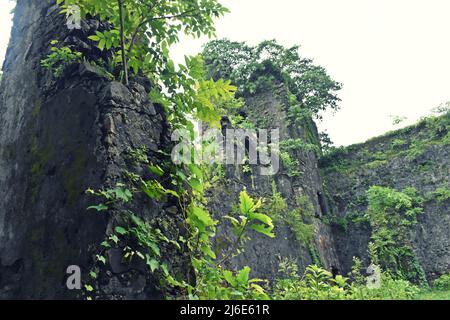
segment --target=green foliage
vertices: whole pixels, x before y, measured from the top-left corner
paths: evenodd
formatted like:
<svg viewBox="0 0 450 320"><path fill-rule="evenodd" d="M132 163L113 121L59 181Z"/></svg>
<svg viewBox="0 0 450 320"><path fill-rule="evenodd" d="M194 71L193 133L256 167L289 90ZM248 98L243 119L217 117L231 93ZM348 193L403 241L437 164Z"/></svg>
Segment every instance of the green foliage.
<svg viewBox="0 0 450 320"><path fill-rule="evenodd" d="M267 215L259 212L262 205L262 199L260 199L255 203L244 190L240 194L239 212L237 214L224 216L224 219L231 221L236 238L236 240L231 250L235 250L240 246L249 238L244 234L249 228L257 232L272 238L276 237L273 232L274 226L271 218ZM230 258L230 253L221 260Z"/></svg>
<svg viewBox="0 0 450 320"><path fill-rule="evenodd" d="M125 54L122 56L122 44L119 38L121 26L118 1L100 0L57 0L65 14L69 5L78 5L81 9L81 16L98 16L101 20L109 22L110 29L91 35L90 39L96 42L100 50L106 50L113 56L107 65L125 65L125 71L130 67L133 73L145 76L154 84L150 97L154 103L159 103L165 108L168 115L168 119L176 128L185 127L192 130L193 124L186 116L194 114L200 120L214 125L218 125L220 118L218 111L211 106L220 106L234 98L235 87L231 86L229 82L221 80L216 81L205 80L203 68L203 61L200 56L185 58L185 64L175 66L169 55L169 47L179 41L179 34L182 30L185 34L197 37L204 35L212 36L214 32L213 19L222 15L228 10L215 0L193 0L169 1L127 0L123 1L123 12L124 22L123 26ZM122 61L124 56L127 61ZM123 71L121 77L125 76Z"/></svg>
<svg viewBox="0 0 450 320"><path fill-rule="evenodd" d="M314 207L307 196L299 196L296 200L296 204L295 209L289 211L286 201L277 190L274 182L272 185L272 197L270 198L268 203L265 207L265 211L272 216L275 221L285 223L293 233L298 242L310 250L312 255L315 253L313 249L314 245L313 241L315 232L315 227L313 223L314 215Z"/></svg>
<svg viewBox="0 0 450 320"><path fill-rule="evenodd" d="M414 298L414 300L442 300L449 301L450 299L450 291L430 290L421 290Z"/></svg>
<svg viewBox="0 0 450 320"><path fill-rule="evenodd" d="M247 118L245 118L241 115L235 115L233 114L229 116L231 123L234 128L249 129L256 129L256 125L252 121Z"/></svg>
<svg viewBox="0 0 450 320"><path fill-rule="evenodd" d="M437 279L433 281L433 287L438 290L445 291L450 291L450 274L445 274L443 275L442 275Z"/></svg>
<svg viewBox="0 0 450 320"><path fill-rule="evenodd" d="M287 139L280 142L280 148L282 152L285 151L285 152L294 151L310 152L314 152L318 155L320 151L320 147L314 144L304 142L302 139Z"/></svg>
<svg viewBox="0 0 450 320"><path fill-rule="evenodd" d="M301 176L303 172L299 169L300 165L299 161L297 159L293 159L289 152L283 151L281 152L280 153L280 158L283 165L286 169L288 177L296 177Z"/></svg>
<svg viewBox="0 0 450 320"><path fill-rule="evenodd" d="M351 271L349 274L349 278L352 282L353 284L358 285L363 285L367 282L366 281L365 277L361 274L362 266L362 260L356 257L352 257L352 266Z"/></svg>
<svg viewBox="0 0 450 320"><path fill-rule="evenodd" d="M265 207L267 214L271 216L275 221L281 221L284 217L288 209L287 203L286 202L281 193L277 191L277 189L275 181L273 181L272 184L272 195L269 199L269 201L266 205Z"/></svg>
<svg viewBox="0 0 450 320"><path fill-rule="evenodd" d="M405 280L399 279L395 279L384 271L381 275L380 287L376 288L370 288L366 286L367 279L360 273L362 265L360 260L356 259L350 275L351 279L338 275L334 278L329 271L314 265L308 266L303 276L299 278L297 265L293 262L286 259L280 263L279 271L281 275L275 282L273 298L279 300L402 300L415 298L419 292L419 288Z"/></svg>
<svg viewBox="0 0 450 320"><path fill-rule="evenodd" d="M196 275L196 282L195 286L184 282L179 285L186 289L189 297L197 299L264 299L269 298L262 287L256 283L262 280L249 278L250 268L246 267L236 273L230 270L223 268L223 264L229 259L240 252L240 247L244 241L248 239L246 232L250 229L270 237L274 237L272 220L266 215L256 212L261 206L261 200L254 202L244 190L240 193L239 216L228 216L224 218L231 221L235 234L236 239L230 250L218 261L212 247L212 239L215 235L215 231L218 221L213 220L206 210L195 205L190 206L187 219L190 232L190 238L188 242L192 262Z"/></svg>
<svg viewBox="0 0 450 320"><path fill-rule="evenodd" d="M334 143L327 132L320 132L319 135L320 143L323 154L327 154L332 151L335 146L334 147Z"/></svg>
<svg viewBox="0 0 450 320"><path fill-rule="evenodd" d="M418 287L410 283L409 281L401 279L397 279L393 277L388 273L384 272L381 276L381 286L378 288L369 288L364 285L356 286L352 286L351 292L351 299L362 300L405 300L414 299L419 292L420 291Z"/></svg>
<svg viewBox="0 0 450 320"><path fill-rule="evenodd" d="M147 164L149 163L147 154L149 149L145 146L143 146L139 148L128 148L127 151L127 158L134 164Z"/></svg>
<svg viewBox="0 0 450 320"><path fill-rule="evenodd" d="M106 202L105 203L101 203L97 205L88 207L88 209L94 209L98 211L107 211L111 205L119 203L127 203L131 201L133 197L133 194L124 184L118 183L115 188L108 189L104 190L100 190L96 191L90 188L86 190L86 194L93 195L102 199Z"/></svg>
<svg viewBox="0 0 450 320"><path fill-rule="evenodd" d="M164 61L167 56L168 47L179 41L179 33L183 30L185 34L198 37L202 35L213 36L215 31L213 20L228 11L216 0L193 1L189 0L169 1L135 0L124 0L122 9L123 15L123 26L125 52L128 66L137 74L140 69L145 74L152 73L161 74L173 72L174 66L171 61ZM57 0L58 4L62 5L64 14L70 5L78 5L81 9L82 18L88 15L97 16L104 21L111 23L112 29L91 36L91 40L97 41L100 49L114 49L115 53L113 59L118 63L123 63L119 38L121 26L121 18L119 14L119 2L106 0L64 0Z"/></svg>
<svg viewBox="0 0 450 320"><path fill-rule="evenodd" d="M393 115L391 116L392 120L392 125L398 125L402 123L407 120L407 118L403 116Z"/></svg>
<svg viewBox="0 0 450 320"><path fill-rule="evenodd" d="M421 162L420 158L424 156L429 149L441 146L446 146L450 144L450 113L447 112L441 115L432 115L424 118L416 124L396 131L390 132L383 136L374 138L363 144L359 144L345 147L332 148L321 157L319 163L321 168L327 173L331 173L336 172L341 174L350 175L360 170L361 166L365 166L369 169L375 169L380 167L387 166L395 159L404 158L413 166ZM372 147L375 144L384 149L374 151Z"/></svg>
<svg viewBox="0 0 450 320"><path fill-rule="evenodd" d="M441 104L432 110L433 114L437 116L443 115L449 113L450 113L450 101Z"/></svg>
<svg viewBox="0 0 450 320"><path fill-rule="evenodd" d="M308 266L303 277L300 278L297 273L297 268L292 262L284 261L280 265L280 271L285 274L286 277L277 279L274 288L274 299L279 300L342 300L348 298L348 291L349 286L347 282L348 279L341 276L334 278L330 272L315 265Z"/></svg>
<svg viewBox="0 0 450 320"><path fill-rule="evenodd" d="M449 188L445 186L444 187L440 187L435 190L435 191L428 194L427 195L427 199L430 200L436 200L439 202L445 202L449 200L450 198L450 188Z"/></svg>
<svg viewBox="0 0 450 320"><path fill-rule="evenodd" d="M333 214L330 214L324 217L323 216L323 221L328 224L336 226L339 226L344 231L348 231L350 226L358 224L365 223L369 221L366 215L363 213L358 212L354 211L350 211L343 217L339 217ZM349 204L349 206L350 206L355 204Z"/></svg>
<svg viewBox="0 0 450 320"><path fill-rule="evenodd" d="M50 42L52 46L51 49L52 53L48 55L45 59L41 60L41 66L46 69L50 70L55 77L59 77L67 66L74 63L81 61L82 57L82 53L74 51L69 46L57 47L58 41L54 40Z"/></svg>
<svg viewBox="0 0 450 320"><path fill-rule="evenodd" d="M177 287L186 297L200 299L237 298L266 298L264 291L255 280L249 279L249 267L235 273L221 267L228 257L224 257L218 263L211 243L218 222L214 220L204 207L204 178L210 169L194 165L162 168L149 162L147 148L128 149L128 158L133 165L146 165L156 178L148 181L125 169L125 174L134 186L131 190L123 185L113 189L96 191L89 189L88 193L102 198L106 202L89 208L105 211L113 207L129 217L125 222L118 226L103 244L106 249L111 246L111 242L124 248L124 258L129 261L135 257L145 260L151 272L158 272L165 286ZM213 19L225 13L226 9L215 0L194 1L190 0L172 1L125 0L120 7L121 1L67 0L63 2L58 0L63 14L69 5L79 5L82 16L96 16L110 24L109 30L100 31L89 37L102 51L107 50L111 58L106 64L112 66L123 65L121 77L127 83L127 71L147 77L154 85L149 99L163 107L173 128L187 129L194 136L194 119L219 126L219 109L239 104L234 98L236 88L223 80L205 80L201 56L185 58L185 64L176 66L169 56L168 47L178 41L178 34L182 30L189 35L200 36L204 34L211 36L214 32ZM186 234L178 239L170 240L148 222L129 214L125 206L133 199L134 192L141 192L152 201L158 201L168 196L179 202L179 210L183 215ZM244 239L248 228L269 236L273 227L270 218L255 211L261 202L253 203L246 193L241 193L241 212L234 227L239 234L237 239ZM171 266L162 261L162 242L176 251L183 247L190 259L196 278L177 279L171 273ZM98 261L105 264L105 256L98 254ZM237 240L236 251L241 242Z"/></svg>
<svg viewBox="0 0 450 320"><path fill-rule="evenodd" d="M330 78L324 68L314 65L311 60L300 58L298 51L299 47L285 48L274 41L265 41L254 47L249 46L243 43L226 40L214 40L205 46L203 53L207 67L208 74L216 78L223 78L230 79L239 89L243 93L252 93L269 88L276 82L286 82L290 90L295 97L301 110L307 110L320 119L320 112L328 109L337 110L339 99L335 93L341 89L341 85Z"/></svg>
<svg viewBox="0 0 450 320"><path fill-rule="evenodd" d="M315 227L312 222L314 215L314 208L307 196L301 196L296 199L296 207L294 210L288 211L285 220L288 225L294 234L297 240L301 244L307 247L313 246L313 242L315 231Z"/></svg>
<svg viewBox="0 0 450 320"><path fill-rule="evenodd" d="M330 79L323 68L313 65L311 60L300 59L297 47L286 49L269 40L254 48L224 40L209 43L205 49L208 72L215 80L206 78L202 57L186 57L184 65L176 66L169 56L169 47L177 42L180 31L197 36L214 34L213 18L221 15L227 11L217 0L189 0L171 1L123 0L123 24L119 15L119 1L94 0L57 0L64 11L68 5L76 4L81 7L83 17L91 15L108 22L111 27L88 37L103 51L107 51L112 58L105 63L112 66L122 65L124 70L149 78L154 85L149 99L165 108L171 128L184 128L194 135L194 120L206 121L212 126L219 126L220 116L225 109L242 107L242 100L235 99L236 87L219 78L229 78L246 93L252 93L271 86L274 82L284 81L291 91L289 113L292 121L308 119L313 115L320 118L319 113L327 108L338 109L336 92L342 86ZM195 165L159 166L150 162L147 148L129 149L128 158L133 165L145 165L155 178L148 180L129 170L123 172L132 185L118 184L114 188L97 190L88 189L87 193L103 199L102 203L88 208L101 212L109 211L115 215L116 225L108 233L96 258L99 265L107 265L107 249L116 248L122 249L124 262L130 262L136 259L144 260L149 270L159 280L165 294L168 299L176 288L177 298L202 299L269 299L263 280L250 278L251 268L246 266L240 270L228 270L225 266L229 259L239 254L251 231L273 238L274 225L270 216L262 212L262 199L255 201L245 191L241 191L237 210L225 216L234 229L234 241L227 252L215 252L213 245L219 223L205 207L206 202L204 191L212 182L210 175L217 171L212 167ZM302 278L297 276L298 268L285 263L286 277L276 281L274 297L285 299L341 299L355 297L354 289L343 276L332 277L331 273L317 266L309 266ZM298 197L295 210L288 210L286 203L274 187L274 195L269 207L274 210L274 219L284 220L300 242L313 252L314 224L314 208L307 197ZM151 202L169 198L176 203L176 209L183 218L180 233L170 233L175 238L169 239L166 230L147 220L139 217L128 209L138 192L146 195ZM402 217L399 221L388 218L386 223L380 220L378 210L386 204L375 197L372 222L378 231L374 239L374 253L384 259L386 254L381 250L382 240L398 239L397 234L384 238L385 226L409 226L415 224L415 215L419 213L413 201L409 202L402 196L394 210L400 210ZM81 55L68 47L52 48L52 52L41 65L59 76L66 65L81 60ZM289 153L296 150L316 151L317 145L311 138L304 141L286 141L283 161L299 168ZM176 274L167 253L180 251L189 259L195 276ZM387 278L387 293L383 291L372 296L409 296L413 290L406 281ZM243 128L254 126L250 121L236 117L232 119ZM84 289L90 294L96 288L87 282ZM433 129L439 136L444 132L438 123ZM95 280L98 276L98 270L92 270L89 276ZM405 190L404 194L413 199L412 190ZM359 296L371 296L362 289ZM395 258L407 256L396 251ZM120 76L126 78L124 71Z"/></svg>
<svg viewBox="0 0 450 320"><path fill-rule="evenodd" d="M372 186L367 193L369 203L368 207L367 214L372 230L373 255L377 261L373 261L400 278L420 282L425 282L423 271L414 254L409 236L411 230L417 222L417 216L423 212L422 205L423 199L417 195L417 191L413 188L407 188L400 192L386 187Z"/></svg>
<svg viewBox="0 0 450 320"><path fill-rule="evenodd" d="M394 139L391 144L391 147L396 150L401 148L405 146L408 143L405 140L401 139Z"/></svg>

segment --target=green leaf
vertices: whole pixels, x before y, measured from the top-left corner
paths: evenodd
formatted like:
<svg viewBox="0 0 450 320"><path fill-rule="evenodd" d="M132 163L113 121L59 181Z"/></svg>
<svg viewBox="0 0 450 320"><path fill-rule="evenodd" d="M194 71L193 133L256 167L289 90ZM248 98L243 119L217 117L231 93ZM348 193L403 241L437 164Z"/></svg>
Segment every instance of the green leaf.
<svg viewBox="0 0 450 320"><path fill-rule="evenodd" d="M121 200L126 203L130 201L131 200L133 196L130 190L123 188L116 188L111 191L114 193L116 198Z"/></svg>
<svg viewBox="0 0 450 320"><path fill-rule="evenodd" d="M224 219L230 220L234 227L235 226L236 226L240 224L238 220L235 218L231 216L223 216L223 220Z"/></svg>
<svg viewBox="0 0 450 320"><path fill-rule="evenodd" d="M190 164L189 166L189 170L200 180L203 179L203 173L199 166L198 166L194 164Z"/></svg>
<svg viewBox="0 0 450 320"><path fill-rule="evenodd" d="M101 263L106 264L106 259L105 257L100 255L96 255L98 261L103 262Z"/></svg>
<svg viewBox="0 0 450 320"><path fill-rule="evenodd" d="M166 277L167 276L169 275L169 271L168 267L166 263L162 263L164 264L161 264L161 269Z"/></svg>
<svg viewBox="0 0 450 320"><path fill-rule="evenodd" d="M101 39L98 44L98 48L102 51L104 50L106 43L107 42L103 39Z"/></svg>
<svg viewBox="0 0 450 320"><path fill-rule="evenodd" d="M157 165L151 165L153 166L149 166L149 170L153 173L159 176L163 176L164 175L164 171Z"/></svg>
<svg viewBox="0 0 450 320"><path fill-rule="evenodd" d="M105 247L106 248L110 248L111 246L107 241L103 241L101 244L101 246Z"/></svg>
<svg viewBox="0 0 450 320"><path fill-rule="evenodd" d="M94 291L94 289L91 285L87 284L84 286L87 291L90 292Z"/></svg>
<svg viewBox="0 0 450 320"><path fill-rule="evenodd" d="M251 212L254 206L254 202L253 201L247 193L246 191L242 191L240 194L240 209L242 214L246 215Z"/></svg>
<svg viewBox="0 0 450 320"><path fill-rule="evenodd" d="M236 282L235 277L234 277L232 272L228 270L224 270L223 273L224 278L230 285L234 287L236 286Z"/></svg>
<svg viewBox="0 0 450 320"><path fill-rule="evenodd" d="M274 239L275 235L276 234L272 233L273 228L262 226L264 225L258 224L252 224L250 228L257 232L267 236Z"/></svg>
<svg viewBox="0 0 450 320"><path fill-rule="evenodd" d="M236 279L238 283L239 284L243 286L247 286L249 279L249 274L251 270L250 267L246 266L241 270L239 272L236 278Z"/></svg>
<svg viewBox="0 0 450 320"><path fill-rule="evenodd" d="M253 220L257 220L262 222L267 225L273 228L273 224L272 219L268 216L264 214L257 213L253 213L249 215L249 219Z"/></svg>
<svg viewBox="0 0 450 320"><path fill-rule="evenodd" d="M114 234L110 236L109 239L112 240L116 245L119 241L119 237L118 239L117 235Z"/></svg>
<svg viewBox="0 0 450 320"><path fill-rule="evenodd" d="M156 259L148 257L150 256L148 254L147 257L147 264L150 268L151 272L153 272L158 269L160 265L159 266L159 262Z"/></svg>
<svg viewBox="0 0 450 320"><path fill-rule="evenodd" d="M121 235L124 235L128 233L128 231L124 228L120 226L117 226L115 229L116 232Z"/></svg>
<svg viewBox="0 0 450 320"><path fill-rule="evenodd" d="M206 246L202 246L201 251L202 249L202 252L213 259L216 259L216 254L214 253L209 245L204 245Z"/></svg>
<svg viewBox="0 0 450 320"><path fill-rule="evenodd" d="M200 193L204 192L203 191L203 186L199 180L195 179L191 179L189 182L190 186L195 190Z"/></svg>
<svg viewBox="0 0 450 320"><path fill-rule="evenodd" d="M87 209L89 210L94 209L99 212L103 211L107 211L109 209L108 206L107 206L103 204L98 204L100 205L92 206L88 207Z"/></svg>
<svg viewBox="0 0 450 320"><path fill-rule="evenodd" d="M208 212L197 206L191 206L190 211L191 215L193 216L203 223L205 227L212 226L215 224L215 223Z"/></svg>
<svg viewBox="0 0 450 320"><path fill-rule="evenodd" d="M94 41L98 41L101 39L96 35L92 35L87 38Z"/></svg>

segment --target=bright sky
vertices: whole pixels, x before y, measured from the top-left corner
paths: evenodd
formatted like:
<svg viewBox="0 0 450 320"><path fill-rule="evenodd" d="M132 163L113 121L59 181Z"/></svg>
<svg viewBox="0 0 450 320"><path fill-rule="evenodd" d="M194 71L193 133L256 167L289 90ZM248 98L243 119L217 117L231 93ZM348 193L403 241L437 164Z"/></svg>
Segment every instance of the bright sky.
<svg viewBox="0 0 450 320"><path fill-rule="evenodd" d="M346 145L362 141L395 128L392 124L391 114L409 118L403 125L412 123L430 113L431 109L450 99L450 1L444 0L221 0L232 12L217 22L217 36L255 44L266 39L275 39L286 46L301 44L300 54L305 57L313 58L315 62L325 67L334 79L343 83L345 88L341 91L341 109L336 115L327 114L320 127L327 130L336 145ZM0 11L0 61L3 57L9 36L9 13L11 5L5 0L0 0L2 4ZM197 54L207 39L194 40L185 38L174 50L174 58L181 62L184 54Z"/></svg>

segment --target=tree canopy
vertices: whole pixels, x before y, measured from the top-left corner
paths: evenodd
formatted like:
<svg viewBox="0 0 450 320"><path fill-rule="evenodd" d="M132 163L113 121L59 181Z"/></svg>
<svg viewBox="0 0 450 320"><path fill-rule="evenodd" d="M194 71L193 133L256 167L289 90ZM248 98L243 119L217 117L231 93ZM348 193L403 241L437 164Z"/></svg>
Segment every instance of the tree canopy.
<svg viewBox="0 0 450 320"><path fill-rule="evenodd" d="M338 104L340 100L337 93L343 86L331 78L323 67L315 65L311 59L302 58L299 54L299 46L294 46L290 48L286 48L279 44L275 40L265 41L253 47L241 42L235 42L224 39L209 42L203 50L203 54L209 75L215 79L220 78L230 79L239 89L241 93L253 93L258 90L268 81L275 77L286 82L291 92L296 98L301 108L311 111L317 118L321 117L320 112L328 109L335 110L339 108Z"/></svg>

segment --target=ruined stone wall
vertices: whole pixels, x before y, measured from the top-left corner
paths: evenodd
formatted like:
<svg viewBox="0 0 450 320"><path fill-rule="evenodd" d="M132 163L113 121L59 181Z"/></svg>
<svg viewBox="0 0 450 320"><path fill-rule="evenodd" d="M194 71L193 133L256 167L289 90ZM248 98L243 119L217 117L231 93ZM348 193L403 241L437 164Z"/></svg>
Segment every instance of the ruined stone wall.
<svg viewBox="0 0 450 320"><path fill-rule="evenodd" d="M0 298L80 298L80 292L67 290L65 283L68 265L80 265L85 277L93 265L99 244L113 227L117 218L115 211L99 214L85 209L99 200L85 195L86 188L112 187L123 180L124 168L151 180L151 174L146 168L128 161L128 148L145 148L150 162L157 164L170 160L160 150L170 151L169 132L162 109L148 101L149 83L135 77L128 88L116 82L92 64L85 62L69 66L58 79L40 66L40 62L50 51L50 41L55 39L81 53L91 61L106 58L86 37L107 26L94 19L83 21L81 30L69 31L53 0L32 1L18 0L10 44L6 58L0 94ZM313 246L300 243L286 223L277 223L275 240L253 233L242 254L232 260L232 267L252 266L254 277L272 279L277 275L279 262L286 257L294 259L302 269L314 262L330 269L334 266L344 274L350 270L352 256L365 257L371 229L367 224L355 224L351 221L345 226L330 223L332 216L343 220L351 211L363 212L366 207L365 192L372 185L390 186L399 189L414 185L423 195L449 184L448 124L439 130L421 125L362 144L348 148L343 156L323 163L319 172L317 154L310 150L295 150L291 155L297 161L299 174L292 177L285 165L275 176L261 176L257 171L245 172L242 167L228 166L224 179L208 192L209 209L218 218L229 213L244 188L253 197L272 198L272 182L286 200L289 210L295 210L297 197L306 196L315 212L309 222L315 227ZM425 212L420 217L414 235L416 253L429 278L449 270L450 232L449 203L431 199L425 203ZM317 144L317 130L311 119L305 119L300 125L288 122L287 110L289 106L288 89L279 82L269 89L245 96L244 114L259 128L280 128L282 139L298 139ZM94 284L94 298L115 299L162 298L157 282L142 264L122 264L120 250L112 250L106 253L108 260ZM176 205L165 200L155 203L137 194L132 211L150 221L164 221L175 237L182 228ZM231 244L231 230L224 228L218 231L216 246L217 251L226 250ZM190 269L181 252L166 254L181 275ZM421 140L420 151L415 148Z"/></svg>
<svg viewBox="0 0 450 320"><path fill-rule="evenodd" d="M425 198L423 213L418 216L418 223L410 236L413 240L415 253L429 280L436 278L440 274L448 273L450 269L450 199L438 199L435 192L439 188L450 189L450 149L449 136L450 128L450 113L437 118L431 118L413 126L375 138L365 143L351 146L344 149L328 158L322 160L321 169L335 220L333 231L338 256L345 271L350 271L353 255L362 258L367 262L367 245L370 240L371 231L369 223L358 223L357 217L363 216L367 208L366 191L373 185L388 187L400 190L409 187L416 188L420 196Z"/></svg>
<svg viewBox="0 0 450 320"><path fill-rule="evenodd" d="M322 183L317 164L317 155L312 151L296 150L291 153L293 159L298 160L298 175L290 176L287 169L280 159L280 170L274 175L261 175L258 166L252 166L252 172L243 170L243 166L231 166L227 168L225 178L214 189L209 191L209 205L211 212L218 217L232 213L232 207L239 202L239 193L244 189L255 198L261 197L265 199L265 206L269 203L273 195L271 184L275 183L277 191L281 193L287 203L289 211L297 208L296 199L304 195L312 205L314 217L308 222L314 225L315 232L312 246L298 241L289 225L282 221L275 221L275 230L276 238L272 239L254 232L250 231L251 240L246 243L243 253L233 259L231 264L235 267L251 266L253 277L273 280L278 274L279 263L285 258L289 258L297 263L302 271L310 264L317 263L330 270L332 266L339 268L339 262L336 255L330 228L321 221L327 213L319 200L323 192ZM316 126L311 119L305 121L300 125L289 124L287 112L289 107L288 90L283 83L274 83L272 87L254 94L245 96L245 105L240 112L259 129L280 129L280 142L289 139L300 139L305 142L311 142L310 135L318 142ZM232 241L231 229L224 228L218 232L217 240L217 250L224 252L228 251ZM274 217L274 212L267 212L268 215Z"/></svg>
<svg viewBox="0 0 450 320"><path fill-rule="evenodd" d="M123 168L145 175L145 169L127 163L127 148L147 147L149 160L158 163L164 160L157 151L168 145L168 134L162 110L148 101L149 84L135 79L128 88L119 83L112 81L93 65L86 63L72 65L58 78L40 67L40 62L49 52L50 41L55 39L80 51L90 60L101 59L102 54L85 38L103 25L94 19L83 21L81 30L67 30L63 16L53 0L36 1L18 0L16 8L11 40L6 58L0 93L0 298L69 298L80 297L80 292L66 290L66 268L70 265L79 265L85 275L93 265L93 257L99 244L114 224L115 213L99 214L85 208L100 201L84 194L87 188L110 187L123 180ZM99 298L156 298L160 296L151 276L141 268L123 266L120 262L120 253L109 252L110 262L100 274L95 289ZM164 208L172 205L162 202L158 204L141 199L135 210L137 214L148 218L165 216L176 225Z"/></svg>

